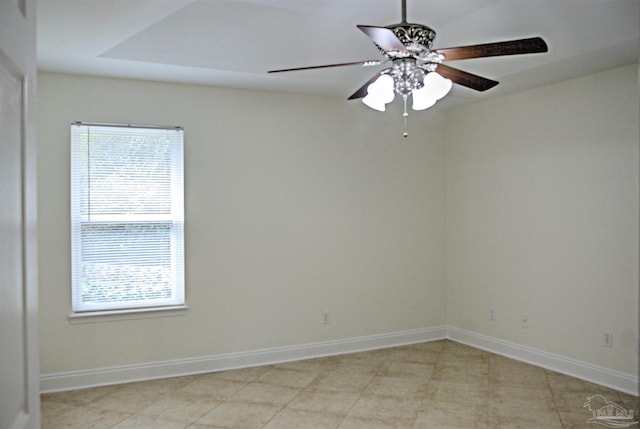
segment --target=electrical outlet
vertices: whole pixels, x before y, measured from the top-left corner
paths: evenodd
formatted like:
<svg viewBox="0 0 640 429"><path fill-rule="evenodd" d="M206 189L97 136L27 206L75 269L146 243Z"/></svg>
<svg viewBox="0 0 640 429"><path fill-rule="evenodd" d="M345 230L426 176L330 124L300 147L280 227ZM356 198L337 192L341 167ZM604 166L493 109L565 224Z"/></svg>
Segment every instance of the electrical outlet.
<svg viewBox="0 0 640 429"><path fill-rule="evenodd" d="M603 335L603 346L608 347L613 347L613 333L609 331L605 331Z"/></svg>
<svg viewBox="0 0 640 429"><path fill-rule="evenodd" d="M322 315L322 324L329 324L330 320L330 316L329 312L323 312Z"/></svg>
<svg viewBox="0 0 640 429"><path fill-rule="evenodd" d="M523 314L521 317L521 327L524 329L528 329L529 325L529 319L528 315Z"/></svg>
<svg viewBox="0 0 640 429"><path fill-rule="evenodd" d="M496 310L494 309L490 309L490 314L489 316L491 321L496 321Z"/></svg>

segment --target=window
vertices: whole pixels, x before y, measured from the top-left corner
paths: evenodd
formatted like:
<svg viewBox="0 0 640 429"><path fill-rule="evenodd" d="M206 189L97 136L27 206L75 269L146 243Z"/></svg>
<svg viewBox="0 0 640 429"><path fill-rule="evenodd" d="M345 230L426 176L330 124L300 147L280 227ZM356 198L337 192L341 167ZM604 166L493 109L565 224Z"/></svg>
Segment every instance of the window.
<svg viewBox="0 0 640 429"><path fill-rule="evenodd" d="M158 308L184 305L184 214L183 191L183 128L164 128L73 123L71 127L71 196L72 238L72 307L74 313Z"/></svg>

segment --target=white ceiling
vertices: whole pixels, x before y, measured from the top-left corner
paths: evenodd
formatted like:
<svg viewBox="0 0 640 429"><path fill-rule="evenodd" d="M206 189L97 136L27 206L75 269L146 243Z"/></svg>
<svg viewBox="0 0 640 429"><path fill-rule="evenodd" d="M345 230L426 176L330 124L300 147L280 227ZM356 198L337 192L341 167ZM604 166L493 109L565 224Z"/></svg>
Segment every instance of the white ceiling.
<svg viewBox="0 0 640 429"><path fill-rule="evenodd" d="M356 28L357 24L384 26L401 22L400 0L38 0L38 63L41 70L244 88L316 94L346 98L368 80L380 67L364 68L356 66L267 75L266 70L382 58L373 43ZM497 58L476 59L446 63L452 66L499 81L500 85L482 94L457 85L444 102L454 105L551 83L638 61L640 30L640 0L407 0L407 21L428 25L437 32L434 49L540 36L549 44L549 53Z"/></svg>

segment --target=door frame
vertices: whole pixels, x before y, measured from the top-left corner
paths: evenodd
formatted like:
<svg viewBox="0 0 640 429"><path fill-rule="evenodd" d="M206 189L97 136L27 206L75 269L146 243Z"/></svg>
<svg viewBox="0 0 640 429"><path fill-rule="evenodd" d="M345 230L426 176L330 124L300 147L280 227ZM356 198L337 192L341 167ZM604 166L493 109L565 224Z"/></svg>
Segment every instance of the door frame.
<svg viewBox="0 0 640 429"><path fill-rule="evenodd" d="M18 195L11 207L4 212L9 220L17 219L20 225L4 225L7 236L0 236L0 240L6 240L4 248L8 255L0 255L15 260L18 267L11 267L14 274L0 275L0 293L20 299L14 308L6 305L7 312L1 320L10 322L3 329L0 339L0 348L5 343L18 343L22 346L13 355L19 357L18 364L3 364L0 368L7 378L22 383L19 389L23 398L15 402L19 407L0 407L0 422L9 422L9 429L36 429L40 427L40 381L39 366L37 236L37 146L36 137L35 98L37 67L36 62L36 0L0 0L0 64L6 77L10 75L18 82L18 102L0 96L0 112L12 111L6 115L11 119L17 116L19 123L8 133L10 137L0 145L0 156L8 155L16 162L16 174L6 175L7 179L0 182L0 186L7 195ZM0 385L0 395L15 396L11 386ZM20 371L19 376L12 376L11 371Z"/></svg>

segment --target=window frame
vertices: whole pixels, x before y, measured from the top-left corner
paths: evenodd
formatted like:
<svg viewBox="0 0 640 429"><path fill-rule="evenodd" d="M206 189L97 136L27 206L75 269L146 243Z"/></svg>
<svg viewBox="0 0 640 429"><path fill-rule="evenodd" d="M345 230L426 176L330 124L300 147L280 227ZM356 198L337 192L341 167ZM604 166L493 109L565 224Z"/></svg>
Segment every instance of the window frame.
<svg viewBox="0 0 640 429"><path fill-rule="evenodd" d="M71 291L72 297L70 320L75 323L88 316L92 317L93 321L120 318L159 317L157 315L182 315L188 307L186 303L184 261L184 131L182 127L173 126L169 127L140 125L73 122L70 130L71 178L71 249L72 280ZM102 215L81 207L80 202L90 200L82 190L96 185L81 174L82 168L89 169L89 155L82 153L83 147L88 153L91 144L90 137L83 144L78 137L79 133L99 130L107 135L109 127L114 129L114 135L136 136L144 140L143 134L170 133L177 132L169 145L169 169L162 172L168 184L161 188L170 195L170 213L126 213ZM147 226L150 232L155 228L161 229L165 228L168 232L161 233L164 240L169 240L169 250L151 251L148 255L169 260L169 281L171 293L169 298L149 298L105 301L100 303L82 301L83 267L83 255L87 255L90 250L83 251L82 235L92 226L116 227L109 237L116 237L120 234L118 226L137 228L137 238L144 238L148 233L144 231Z"/></svg>

